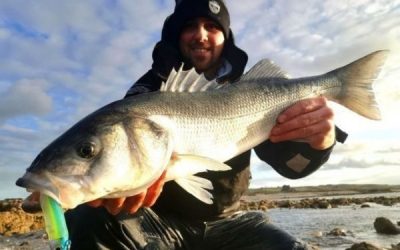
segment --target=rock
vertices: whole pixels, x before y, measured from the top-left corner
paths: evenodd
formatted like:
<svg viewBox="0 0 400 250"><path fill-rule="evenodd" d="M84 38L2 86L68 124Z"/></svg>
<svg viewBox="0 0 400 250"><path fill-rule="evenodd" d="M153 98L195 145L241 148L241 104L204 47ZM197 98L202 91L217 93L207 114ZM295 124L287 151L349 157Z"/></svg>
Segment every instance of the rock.
<svg viewBox="0 0 400 250"><path fill-rule="evenodd" d="M0 235L0 249L19 250L31 250L35 249L46 250L51 250L48 240L43 237L43 236L47 234L42 230L38 230L23 234L18 234L6 237Z"/></svg>
<svg viewBox="0 0 400 250"><path fill-rule="evenodd" d="M396 244L398 245L394 245L392 244L390 249L388 250L400 250L400 243Z"/></svg>
<svg viewBox="0 0 400 250"><path fill-rule="evenodd" d="M281 208L293 208L295 205L296 201L288 200L281 200L283 201L279 201L278 206Z"/></svg>
<svg viewBox="0 0 400 250"><path fill-rule="evenodd" d="M21 207L22 199L8 199L0 201L1 212L0 213L0 235L9 236L17 234L21 234L26 233L39 229L44 228L44 223L43 218L41 214L35 214L37 215L29 214L24 212Z"/></svg>
<svg viewBox="0 0 400 250"><path fill-rule="evenodd" d="M347 236L346 231L346 230L339 228L335 228L328 233L327 234L327 235L332 236Z"/></svg>
<svg viewBox="0 0 400 250"><path fill-rule="evenodd" d="M269 207L268 201L264 200L261 200L258 205L258 210L265 211L267 211Z"/></svg>
<svg viewBox="0 0 400 250"><path fill-rule="evenodd" d="M400 229L388 219L384 217L380 217L376 218L374 223L374 227L377 233L384 234L388 234L393 235L400 234Z"/></svg>
<svg viewBox="0 0 400 250"><path fill-rule="evenodd" d="M351 247L346 249L347 250L383 250L383 248L379 247L367 242L360 242L362 243L357 243L352 245Z"/></svg>
<svg viewBox="0 0 400 250"><path fill-rule="evenodd" d="M317 238L322 238L323 236L323 232L321 231L314 231L316 232L312 232L312 236L313 236Z"/></svg>
<svg viewBox="0 0 400 250"><path fill-rule="evenodd" d="M347 206L351 204L351 200L350 202L349 198L334 198L330 200L331 204L335 206L335 207L342 206Z"/></svg>
<svg viewBox="0 0 400 250"><path fill-rule="evenodd" d="M323 209L328 209L332 208L331 204L326 200L320 200L318 203L318 208Z"/></svg>
<svg viewBox="0 0 400 250"><path fill-rule="evenodd" d="M16 207L20 207L21 203L22 203L22 199L5 199L0 201L0 212L9 211Z"/></svg>
<svg viewBox="0 0 400 250"><path fill-rule="evenodd" d="M385 200L383 203L384 206L393 206L393 205L392 201L388 200Z"/></svg>
<svg viewBox="0 0 400 250"><path fill-rule="evenodd" d="M320 250L320 248L316 245L314 245L310 243L308 243L308 248L311 250Z"/></svg>
<svg viewBox="0 0 400 250"><path fill-rule="evenodd" d="M383 196L379 197L353 198L334 198L330 199L322 198L307 198L298 200L293 199L283 200L272 200L264 201L266 200L248 202L244 200L241 201L241 210L264 210L274 208L310 208L319 209L336 208L340 206L348 206L353 204L357 204L357 206L354 205L353 209L358 209L360 204L362 208L371 206L367 203L373 203L391 206L395 204L400 203L400 197L386 197Z"/></svg>

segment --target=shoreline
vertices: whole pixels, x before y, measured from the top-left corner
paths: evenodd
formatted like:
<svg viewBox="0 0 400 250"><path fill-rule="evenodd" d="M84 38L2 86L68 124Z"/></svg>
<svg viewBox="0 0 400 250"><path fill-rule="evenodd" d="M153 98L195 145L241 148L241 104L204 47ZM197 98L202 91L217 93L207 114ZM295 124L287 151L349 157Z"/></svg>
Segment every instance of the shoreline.
<svg viewBox="0 0 400 250"><path fill-rule="evenodd" d="M391 192L377 193L361 193L358 191L346 190L340 191L330 191L312 192L308 191L304 192L285 192L263 193L256 193L249 195L244 195L241 200L241 210L261 210L265 211L274 208L296 208L319 209L335 208L340 206L357 205L363 205L367 208L369 202L387 206L392 206L400 202L400 191L396 190Z"/></svg>
<svg viewBox="0 0 400 250"><path fill-rule="evenodd" d="M368 203L374 203L386 206L392 206L400 203L400 191L380 193L371 193L367 194L348 190L348 191L298 192L285 192L263 193L258 193L250 195L244 195L240 201L240 210L260 210L264 211L275 208L293 208L322 209L335 208L341 206L356 205L360 205L368 206ZM32 214L24 212L21 207L23 198L10 198L8 199L0 200L0 235L5 236L10 236L27 233L44 228L44 220L41 212Z"/></svg>
<svg viewBox="0 0 400 250"><path fill-rule="evenodd" d="M241 200L240 210L258 210L267 211L268 209L281 208L320 209L333 209L340 206L353 205L362 206L369 203L375 203L390 206L400 204L400 192L373 193L367 194L354 191L335 191L327 192L286 192L260 193L252 195L244 195ZM48 246L47 236L44 230L44 220L41 212L34 214L27 213L22 210L21 206L23 198L12 198L8 199L0 200L0 248L11 249L49 249ZM365 197L359 198L360 194Z"/></svg>
<svg viewBox="0 0 400 250"><path fill-rule="evenodd" d="M387 191L383 192L374 192L366 193L358 191L348 190L342 190L338 191L305 191L297 192L299 191L291 192L269 192L271 193L265 192L263 193L259 192L252 194L246 194L242 196L242 199L246 201L255 201L255 202L263 200L296 200L310 198L324 198L329 199L337 197L342 197L353 198L357 196L373 197L382 196L388 197L395 196L400 196L400 190Z"/></svg>

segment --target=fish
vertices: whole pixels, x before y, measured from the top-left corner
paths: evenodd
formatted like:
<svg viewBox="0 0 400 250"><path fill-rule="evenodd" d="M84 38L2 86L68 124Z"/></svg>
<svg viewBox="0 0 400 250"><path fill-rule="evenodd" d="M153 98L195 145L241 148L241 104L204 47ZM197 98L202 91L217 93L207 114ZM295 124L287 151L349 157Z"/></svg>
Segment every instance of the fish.
<svg viewBox="0 0 400 250"><path fill-rule="evenodd" d="M82 119L42 150L16 184L30 191L38 191L56 200L64 208L73 208L80 204L99 198L126 197L143 192L166 171L166 181L175 181L184 189L200 200L208 204L212 204L212 182L195 174L207 171L227 171L231 170L224 162L254 147L267 140L279 114L288 107L301 100L312 97L323 96L348 108L358 114L373 120L382 119L372 86L383 66L389 51L380 49L344 66L320 75L298 78L291 78L278 66L268 59L262 59L247 72L236 82L229 84L222 84L214 80L210 81L194 70L173 69L159 91L151 92L115 101L95 111Z"/></svg>

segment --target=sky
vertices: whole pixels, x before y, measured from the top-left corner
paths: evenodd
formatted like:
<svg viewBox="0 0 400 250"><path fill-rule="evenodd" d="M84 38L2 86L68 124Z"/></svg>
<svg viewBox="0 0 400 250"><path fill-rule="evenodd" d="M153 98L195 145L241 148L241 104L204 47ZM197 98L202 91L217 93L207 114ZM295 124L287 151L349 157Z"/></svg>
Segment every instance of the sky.
<svg viewBox="0 0 400 250"><path fill-rule="evenodd" d="M1 0L0 5L0 198L23 197L27 195L25 190L14 185L16 179L21 176L39 152L53 140L84 116L113 101L122 98L131 84L150 68L152 61L151 54L155 43L159 40L163 21L174 9L174 0L111 0L63 1L41 0L30 1L20 0ZM349 183L400 184L400 124L397 117L400 104L400 0L328 0L324 1L312 0L299 1L295 0L252 0L245 3L241 0L226 0L231 14L231 27L235 36L236 44L249 54L248 69L260 59L269 58L289 73L292 78L321 74L346 64L376 50L387 49L391 51L386 63L374 86L383 119L379 121L368 120L338 105L331 104L335 111L335 121L337 126L349 133L346 143L336 145L329 161L311 176L297 180L289 180L279 176L272 168L255 157L252 158L252 187L273 187L285 185L298 186Z"/></svg>

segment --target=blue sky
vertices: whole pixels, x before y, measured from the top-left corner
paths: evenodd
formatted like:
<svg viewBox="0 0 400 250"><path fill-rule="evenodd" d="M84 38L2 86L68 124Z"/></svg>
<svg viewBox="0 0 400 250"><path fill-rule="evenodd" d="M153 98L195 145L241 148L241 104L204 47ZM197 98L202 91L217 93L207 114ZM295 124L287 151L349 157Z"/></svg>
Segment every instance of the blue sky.
<svg viewBox="0 0 400 250"><path fill-rule="evenodd" d="M26 196L26 192L14 184L41 149L85 115L114 100L122 98L126 91L136 79L150 68L152 48L159 38L163 20L173 10L174 0L99 1L1 0L0 8L0 198ZM240 0L227 0L231 13L231 21L237 44L249 54L248 68L263 58L270 58L295 77L319 74L346 64L366 54L379 49L391 49L391 54L375 86L377 96L383 115L383 121L369 121L332 103L336 112L336 124L351 134L345 145L337 145L328 163L317 172L304 179L291 181L280 177L267 165L254 157L252 163L253 179L251 187L291 185L310 185L344 183L379 183L400 184L400 127L397 116L400 103L400 0L371 0L349 1L345 0L309 1L285 0L281 1L255 0L245 3Z"/></svg>

